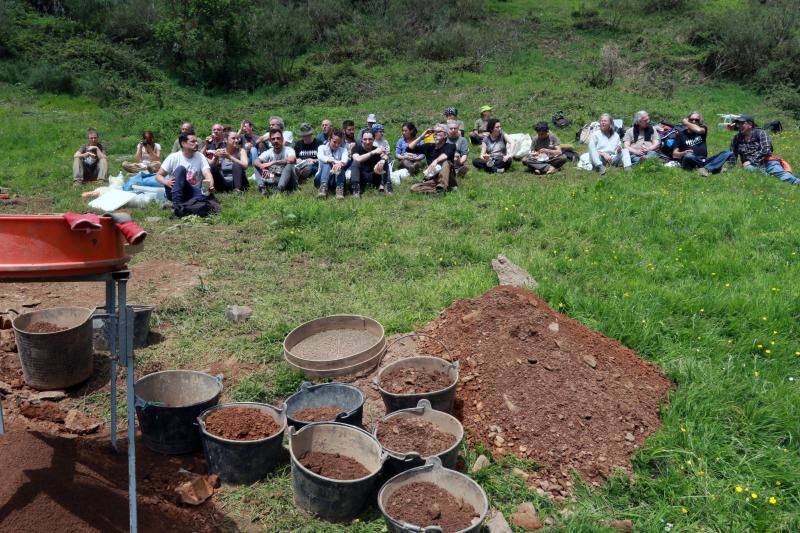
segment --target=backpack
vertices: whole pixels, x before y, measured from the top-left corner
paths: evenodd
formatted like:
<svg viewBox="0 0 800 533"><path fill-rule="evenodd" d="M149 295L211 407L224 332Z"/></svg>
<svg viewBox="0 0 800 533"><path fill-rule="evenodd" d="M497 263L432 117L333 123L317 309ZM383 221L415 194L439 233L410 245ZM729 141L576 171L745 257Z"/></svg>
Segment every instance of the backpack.
<svg viewBox="0 0 800 533"><path fill-rule="evenodd" d="M660 151L671 158L673 150L677 147L678 137L687 128L683 125L675 126L669 123L661 122L655 128L660 137Z"/></svg>
<svg viewBox="0 0 800 533"><path fill-rule="evenodd" d="M576 142L582 144L588 144L589 141L592 134L595 130L599 129L599 122L594 122L584 125L581 129L576 132L575 139Z"/></svg>
<svg viewBox="0 0 800 533"><path fill-rule="evenodd" d="M782 133L783 129L781 121L773 121L764 125L762 129L769 131L774 134Z"/></svg>
<svg viewBox="0 0 800 533"><path fill-rule="evenodd" d="M560 128L564 128L569 126L571 124L570 120L566 118L563 111L559 111L554 113L552 117L552 121L554 125Z"/></svg>
<svg viewBox="0 0 800 533"><path fill-rule="evenodd" d="M196 196L185 202L174 206L174 215L177 217L182 217L190 215L196 215L200 217L206 217L212 214L218 213L220 210L220 205L213 197L207 196Z"/></svg>

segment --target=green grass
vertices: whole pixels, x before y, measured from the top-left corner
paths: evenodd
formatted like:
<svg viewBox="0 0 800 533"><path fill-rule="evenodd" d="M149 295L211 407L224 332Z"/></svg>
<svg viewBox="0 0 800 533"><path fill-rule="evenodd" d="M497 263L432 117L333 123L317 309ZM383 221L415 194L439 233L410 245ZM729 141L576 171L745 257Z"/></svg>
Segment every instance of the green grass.
<svg viewBox="0 0 800 533"><path fill-rule="evenodd" d="M201 287L159 309L167 340L136 353L141 365L155 360L167 367L205 368L211 361L232 358L256 366L254 373L226 386L229 399L278 401L292 392L301 379L281 362L281 341L296 324L330 313L362 313L378 319L390 333L410 331L430 321L455 300L479 295L497 283L489 261L500 252L527 269L541 283L538 291L554 308L622 342L660 366L677 385L662 413L663 427L636 453L632 478L615 477L599 488L576 483L576 500L562 505L542 500L510 471L534 465L502 460L476 476L495 506L509 514L521 501L532 500L543 515L555 519L554 529L595 532L604 520L629 518L642 531L729 531L800 531L800 303L800 230L795 223L800 191L767 176L736 171L709 178L645 163L630 174L613 171L603 177L569 168L553 177L541 178L521 173L517 163L514 171L500 176L470 174L455 193L439 198L414 196L404 183L392 199L369 193L360 201L318 201L307 186L297 194L273 198L224 196L221 215L175 228L172 219L143 224L150 233L145 251L134 260L197 261L205 270ZM563 19L581 3L493 2L501 28L519 32L504 61L489 57L481 73L452 71L443 76L428 64L358 65L389 81L381 94L349 107L327 104L293 105L298 86L230 96L186 95L162 109L101 108L89 99L34 94L15 86L0 86L0 150L4 155L0 184L24 195L52 201L52 210L81 209L84 204L70 184L69 161L87 126L99 127L113 158L132 152L141 129L154 128L161 143L168 146L180 121L191 117L203 132L217 119L233 123L248 115L262 126L269 114L282 114L295 132L301 121L357 119L377 111L393 142L403 119L432 124L445 106L455 104L468 125L478 106L491 101L509 131L532 131L532 124L563 108L577 126L608 110L627 119L641 107L657 117L677 119L698 108L712 124L714 113L750 111L760 118L781 118L790 129L774 139L777 153L800 166L800 134L786 115L749 91L728 83L686 84L667 97L632 70L608 89L590 89L583 81L611 33L572 31ZM293 507L288 468L253 486L221 491L225 513L262 530L330 531L343 529L308 518ZM227 304L250 304L255 313L249 322L231 325L223 316ZM374 509L349 526L353 531L381 531L384 525ZM541 30L514 30L513 18L534 10ZM726 148L731 134L712 128L709 140L712 153ZM150 207L135 214L139 220L166 213ZM481 450L465 450L469 465ZM573 127L558 134L570 143Z"/></svg>

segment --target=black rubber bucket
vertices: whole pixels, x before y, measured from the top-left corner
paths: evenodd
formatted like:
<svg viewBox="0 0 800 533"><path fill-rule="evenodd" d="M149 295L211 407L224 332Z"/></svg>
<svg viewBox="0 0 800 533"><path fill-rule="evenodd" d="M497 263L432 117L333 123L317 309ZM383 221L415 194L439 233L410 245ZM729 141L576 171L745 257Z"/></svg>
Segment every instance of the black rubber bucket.
<svg viewBox="0 0 800 533"><path fill-rule="evenodd" d="M62 307L35 311L17 316L12 322L24 379L29 386L39 390L61 389L81 383L91 376L93 367L92 330L91 317L93 309L77 307ZM42 321L66 328L62 331L37 333L28 331L31 326Z"/></svg>
<svg viewBox="0 0 800 533"><path fill-rule="evenodd" d="M200 433L196 424L198 416L209 408L217 404L222 391L222 375L215 377L201 372L185 370L169 370L150 374L141 378L135 383L136 411L144 443L150 449L156 452L166 454L182 454L194 452L201 448Z"/></svg>
<svg viewBox="0 0 800 533"><path fill-rule="evenodd" d="M129 304L134 312L134 325L133 348L143 348L147 346L148 336L150 329L150 318L155 307L148 305ZM111 318L106 311L104 306L98 306L92 317L93 337L94 349L106 351L110 349L109 343Z"/></svg>
<svg viewBox="0 0 800 533"><path fill-rule="evenodd" d="M339 422L355 426L362 427L363 411L365 397L361 390L354 386L341 383L330 383L315 385L305 381L296 393L285 400L287 422L298 430L311 422L295 419L293 415L302 409L332 406L342 409L331 421Z"/></svg>
<svg viewBox="0 0 800 533"><path fill-rule="evenodd" d="M280 409L266 404L247 402L238 402L217 405L203 412L197 419L200 429L203 448L210 472L219 476L222 482L230 484L250 484L262 479L278 465L281 460L283 439L287 424L285 413ZM205 420L213 412L235 407L258 410L270 416L280 427L278 432L265 438L256 440L231 440L209 433L205 426Z"/></svg>
<svg viewBox="0 0 800 533"><path fill-rule="evenodd" d="M374 501L377 485L385 458L379 442L371 435L365 431L350 425L330 422L308 424L299 430L289 428L289 449L291 456L291 470L294 501L298 507L325 520L332 521L349 521L356 517L368 502ZM370 474L360 479L342 480L321 476L304 467L298 459L310 451L345 455L357 460L368 470Z"/></svg>
<svg viewBox="0 0 800 533"><path fill-rule="evenodd" d="M402 409L414 408L422 398L429 401L433 409L452 414L454 405L456 389L459 373L459 365L458 361L451 362L438 357L426 356L416 356L398 360L380 369L373 382L377 386L385 405L387 414ZM423 393L399 394L390 392L382 387L382 379L385 374L397 368L405 368L412 367L420 371L434 371L446 373L451 378L451 384L440 390Z"/></svg>

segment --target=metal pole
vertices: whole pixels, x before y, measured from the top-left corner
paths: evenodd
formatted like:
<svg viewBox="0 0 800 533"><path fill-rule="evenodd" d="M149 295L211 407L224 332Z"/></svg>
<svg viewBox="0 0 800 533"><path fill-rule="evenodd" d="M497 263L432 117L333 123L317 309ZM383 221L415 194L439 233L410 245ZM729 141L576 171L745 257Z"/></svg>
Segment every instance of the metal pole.
<svg viewBox="0 0 800 533"><path fill-rule="evenodd" d="M3 414L2 399L2 395L0 395L0 435L4 434L4 421Z"/></svg>
<svg viewBox="0 0 800 533"><path fill-rule="evenodd" d="M110 350L110 374L111 396L111 441L113 450L118 453L117 439L117 354L118 356L116 343L117 337L117 318L115 284L113 279L106 280L106 312L109 317L109 324L110 338L107 339Z"/></svg>
<svg viewBox="0 0 800 533"><path fill-rule="evenodd" d="M134 323L133 310L127 306L126 297L127 276L118 280L119 292L120 328L120 349L122 356L121 361L127 365L126 386L127 419L128 427L128 464L129 486L129 524L131 533L137 533L136 469L135 464L135 434L134 381L133 342L133 329Z"/></svg>

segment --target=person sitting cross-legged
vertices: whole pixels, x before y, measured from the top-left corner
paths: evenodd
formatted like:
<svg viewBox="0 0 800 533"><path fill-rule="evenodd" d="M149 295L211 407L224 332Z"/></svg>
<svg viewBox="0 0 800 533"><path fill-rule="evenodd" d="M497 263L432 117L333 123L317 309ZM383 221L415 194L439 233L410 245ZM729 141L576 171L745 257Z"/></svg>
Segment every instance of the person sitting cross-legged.
<svg viewBox="0 0 800 533"><path fill-rule="evenodd" d="M294 150L297 160L294 169L299 183L312 176L316 176L319 169L317 154L318 148L324 143L314 136L314 128L308 123L301 123L299 130L301 138L294 144Z"/></svg>
<svg viewBox="0 0 800 533"><path fill-rule="evenodd" d="M351 193L354 198L359 198L362 188L371 185L378 188L382 185L386 194L392 195L392 184L389 178L388 155L388 150L386 146L375 146L373 130L365 130L362 134L360 141L353 150L351 168Z"/></svg>
<svg viewBox="0 0 800 533"><path fill-rule="evenodd" d="M336 195L336 199L344 199L345 171L349 158L348 150L344 143L345 135L343 131L339 129L332 129L330 136L329 141L318 148L317 154L317 158L319 162L319 171L315 179L315 186L318 187L318 198L326 198L329 187L335 187Z"/></svg>
<svg viewBox="0 0 800 533"><path fill-rule="evenodd" d="M731 158L732 153L726 150L709 158L706 145L707 129L702 116L699 112L693 111L682 122L686 129L679 133L676 146L673 150L672 157L680 162L682 168L689 170L696 169L703 177L713 173L725 172L725 163Z"/></svg>
<svg viewBox="0 0 800 533"><path fill-rule="evenodd" d="M550 132L547 122L539 122L535 127L536 135L532 145L531 152L524 158L522 162L529 170L535 174L553 174L567 162L567 158L562 152L559 139L554 133Z"/></svg>
<svg viewBox="0 0 800 533"><path fill-rule="evenodd" d="M481 153L480 157L473 159L473 165L480 170L492 173L501 173L510 168L513 161L512 157L514 144L510 137L502 131L502 126L499 119L495 118L490 118L487 124L489 135L484 138L481 147Z"/></svg>
<svg viewBox="0 0 800 533"><path fill-rule="evenodd" d="M261 153L256 161L255 165L260 171L259 191L264 195L269 194L269 188L274 187L279 192L291 192L299 185L294 172L294 165L296 161L296 156L293 148L284 145L283 130L275 128L269 132L269 141L271 148Z"/></svg>
<svg viewBox="0 0 800 533"><path fill-rule="evenodd" d="M409 144L408 149L417 151L424 154L428 165L424 172L424 180L411 186L410 191L424 193L442 193L448 190L455 190L457 186L453 164L455 159L456 145L447 142L447 132L444 124L438 124L434 127L426 130ZM433 132L435 140L433 144L426 143L422 145L422 139Z"/></svg>
<svg viewBox="0 0 800 533"><path fill-rule="evenodd" d="M660 144L660 138L658 133L650 123L649 114L643 110L636 113L633 126L626 131L623 140L624 149L626 149L630 155L631 163L634 166L644 159L658 158L658 151Z"/></svg>

